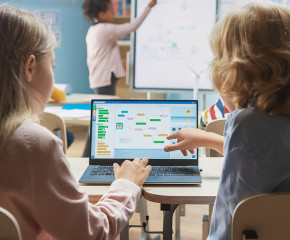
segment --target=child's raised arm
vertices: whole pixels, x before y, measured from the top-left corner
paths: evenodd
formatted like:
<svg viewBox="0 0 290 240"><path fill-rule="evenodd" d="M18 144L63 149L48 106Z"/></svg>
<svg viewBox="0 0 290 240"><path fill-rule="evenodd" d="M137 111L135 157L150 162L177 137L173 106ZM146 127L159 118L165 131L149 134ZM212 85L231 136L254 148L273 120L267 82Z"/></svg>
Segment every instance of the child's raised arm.
<svg viewBox="0 0 290 240"><path fill-rule="evenodd" d="M193 153L195 148L201 147L205 147L213 149L221 153L223 153L223 151L224 137L215 133L209 132L207 132L203 130L191 128L184 128L180 130L179 130L172 134L167 137L168 140L173 139L177 139L177 143L166 146L165 145L164 151L169 152L167 151L181 150L184 156L187 156L187 150Z"/></svg>
<svg viewBox="0 0 290 240"><path fill-rule="evenodd" d="M157 0L151 0L148 5L150 8L154 7L156 4Z"/></svg>
<svg viewBox="0 0 290 240"><path fill-rule="evenodd" d="M108 41L116 41L121 38L137 30L138 28L143 22L149 13L152 7L153 8L156 4L156 0L151 0L148 4L148 5L140 15L131 22L130 23L118 24L112 24L111 26L107 26L108 36Z"/></svg>

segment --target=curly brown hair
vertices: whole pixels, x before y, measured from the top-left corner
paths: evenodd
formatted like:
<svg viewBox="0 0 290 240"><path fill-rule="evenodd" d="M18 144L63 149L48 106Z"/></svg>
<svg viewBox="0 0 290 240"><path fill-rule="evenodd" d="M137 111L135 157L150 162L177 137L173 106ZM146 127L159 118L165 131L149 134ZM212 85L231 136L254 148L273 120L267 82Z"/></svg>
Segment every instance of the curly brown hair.
<svg viewBox="0 0 290 240"><path fill-rule="evenodd" d="M108 8L108 4L112 3L111 2L111 0L85 0L82 5L83 13L83 14L86 18L88 20L93 22L96 19L98 19L98 16L100 12L106 12Z"/></svg>
<svg viewBox="0 0 290 240"><path fill-rule="evenodd" d="M246 5L239 10L233 11L217 23L212 32L211 37L211 46L214 54L214 58L211 64L213 84L220 94L232 99L237 108L244 108L248 107L249 103L253 104L258 108L272 115L281 113L290 116L290 11L276 4L268 2L259 3L255 2Z"/></svg>

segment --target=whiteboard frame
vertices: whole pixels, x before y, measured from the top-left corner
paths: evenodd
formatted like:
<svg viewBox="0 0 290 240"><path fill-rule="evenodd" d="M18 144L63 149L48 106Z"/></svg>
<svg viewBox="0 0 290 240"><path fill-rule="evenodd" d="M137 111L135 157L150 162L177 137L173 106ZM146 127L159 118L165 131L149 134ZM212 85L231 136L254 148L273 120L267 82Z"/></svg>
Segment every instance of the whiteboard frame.
<svg viewBox="0 0 290 240"><path fill-rule="evenodd" d="M169 88L139 88L135 87L135 62L136 50L135 52L136 44L136 31L131 33L130 40L130 53L127 58L127 70L128 76L127 74L126 80L130 87L130 91L136 92L140 92L171 93L190 93L195 89L191 88L187 88L185 89L181 88L177 89ZM137 4L136 4L138 0L132 0L131 3L131 21L137 17ZM215 90L213 89L198 89L198 91L200 91L204 93L208 92L212 92ZM219 10L220 0L216 0L216 16L218 15L217 14ZM217 20L217 16L216 18L216 22Z"/></svg>

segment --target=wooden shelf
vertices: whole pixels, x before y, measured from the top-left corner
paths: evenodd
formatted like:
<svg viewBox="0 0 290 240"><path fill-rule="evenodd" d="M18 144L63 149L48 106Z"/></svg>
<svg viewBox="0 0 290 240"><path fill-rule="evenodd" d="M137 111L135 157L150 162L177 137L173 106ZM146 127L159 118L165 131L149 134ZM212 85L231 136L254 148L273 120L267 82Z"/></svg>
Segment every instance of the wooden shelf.
<svg viewBox="0 0 290 240"><path fill-rule="evenodd" d="M131 45L131 41L129 40L119 40L118 43L119 46L122 47L129 47L129 49Z"/></svg>
<svg viewBox="0 0 290 240"><path fill-rule="evenodd" d="M120 16L115 16L114 23L119 24L130 22L130 16L124 15Z"/></svg>
<svg viewBox="0 0 290 240"><path fill-rule="evenodd" d="M117 15L116 14L115 19L126 19L130 20L130 16L128 15Z"/></svg>

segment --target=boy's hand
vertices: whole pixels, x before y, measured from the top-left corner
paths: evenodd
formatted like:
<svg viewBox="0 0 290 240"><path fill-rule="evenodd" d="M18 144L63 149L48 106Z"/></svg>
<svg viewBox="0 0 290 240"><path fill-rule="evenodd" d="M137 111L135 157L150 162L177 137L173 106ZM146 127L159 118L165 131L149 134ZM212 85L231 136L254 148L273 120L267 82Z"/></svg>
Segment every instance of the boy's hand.
<svg viewBox="0 0 290 240"><path fill-rule="evenodd" d="M187 156L187 150L192 154L194 153L194 149L198 147L199 147L200 140L206 132L202 130L198 129L188 128L184 128L182 129L177 131L167 137L168 140L174 139L178 139L176 144L172 144L164 147L165 152L177 150L181 150L184 156Z"/></svg>
<svg viewBox="0 0 290 240"><path fill-rule="evenodd" d="M150 8L154 7L156 4L157 0L151 0L148 5Z"/></svg>
<svg viewBox="0 0 290 240"><path fill-rule="evenodd" d="M114 163L114 174L116 179L126 179L134 183L139 186L142 186L145 181L147 178L152 168L150 165L147 165L148 161L148 158L143 157L145 158L142 159L138 157L132 161L126 160L122 163L121 167L116 163Z"/></svg>
<svg viewBox="0 0 290 240"><path fill-rule="evenodd" d="M172 144L164 147L164 151L167 152L177 150L181 150L182 154L187 157L187 151L188 151L192 154L194 153L194 149L198 148L199 147L206 147L211 148L221 153L223 153L223 146L224 140L223 136L221 136L215 133L209 132L207 132L203 130L192 128L182 128L182 129L175 132L167 137L168 140L174 139L178 139L176 144Z"/></svg>

